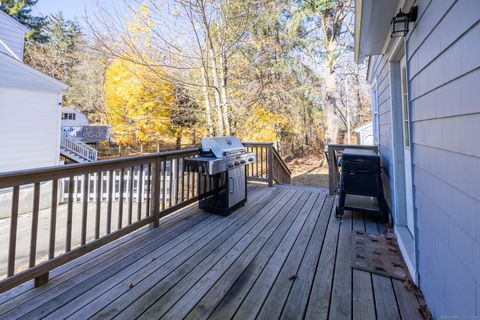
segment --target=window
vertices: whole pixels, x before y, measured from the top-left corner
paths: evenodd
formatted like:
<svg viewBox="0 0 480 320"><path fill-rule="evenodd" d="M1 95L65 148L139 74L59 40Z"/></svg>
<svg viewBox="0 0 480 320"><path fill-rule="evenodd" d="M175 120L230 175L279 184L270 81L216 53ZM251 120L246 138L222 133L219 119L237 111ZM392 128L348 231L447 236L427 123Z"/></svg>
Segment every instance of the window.
<svg viewBox="0 0 480 320"><path fill-rule="evenodd" d="M372 122L373 134L374 142L375 144L379 144L379 110L378 102L377 89L376 82L373 87L371 99L372 117Z"/></svg>
<svg viewBox="0 0 480 320"><path fill-rule="evenodd" d="M65 120L75 120L76 118L76 114L74 113L70 113L64 112L66 113L62 113L62 118L60 119Z"/></svg>
<svg viewBox="0 0 480 320"><path fill-rule="evenodd" d="M408 99L407 82L406 67L402 67L401 74L402 80L401 78L402 84L402 100L403 118L404 146L405 148L409 148L410 146L409 120Z"/></svg>

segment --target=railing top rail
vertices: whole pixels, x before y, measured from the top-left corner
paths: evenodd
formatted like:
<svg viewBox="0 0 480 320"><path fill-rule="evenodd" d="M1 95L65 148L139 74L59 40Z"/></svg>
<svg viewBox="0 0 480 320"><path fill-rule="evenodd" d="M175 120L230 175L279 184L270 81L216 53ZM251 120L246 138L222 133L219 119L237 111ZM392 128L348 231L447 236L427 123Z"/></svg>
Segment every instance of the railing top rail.
<svg viewBox="0 0 480 320"><path fill-rule="evenodd" d="M282 166L288 173L290 176L291 174L291 170L290 170L285 162L278 152L275 148L272 148L274 154L279 162Z"/></svg>
<svg viewBox="0 0 480 320"><path fill-rule="evenodd" d="M242 142L243 145L248 146L246 145L250 146L254 146L256 145L263 146L269 146L274 144L271 142Z"/></svg>
<svg viewBox="0 0 480 320"><path fill-rule="evenodd" d="M135 156L122 158L103 160L94 162L63 165L46 167L24 170L0 173L0 188L5 188L49 180L106 170L117 169L128 166L144 164L152 161L158 158L162 159L169 159L181 156L188 156L198 154L199 148L191 148L189 149L167 151L149 155Z"/></svg>
<svg viewBox="0 0 480 320"><path fill-rule="evenodd" d="M376 145L360 145L342 144L329 144L328 146L329 148L338 149L354 148L355 149L369 149L378 150L378 146Z"/></svg>

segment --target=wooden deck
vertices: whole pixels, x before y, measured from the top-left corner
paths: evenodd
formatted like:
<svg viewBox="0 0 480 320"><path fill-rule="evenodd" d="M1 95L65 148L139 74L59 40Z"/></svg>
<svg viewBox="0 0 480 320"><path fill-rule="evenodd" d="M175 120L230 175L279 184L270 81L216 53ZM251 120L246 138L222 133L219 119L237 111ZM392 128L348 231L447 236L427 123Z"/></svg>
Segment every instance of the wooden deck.
<svg viewBox="0 0 480 320"><path fill-rule="evenodd" d="M419 303L414 293L407 290L401 281L351 269L348 234L352 229L378 233L384 230L382 226L360 214L346 213L341 222L335 219L333 207L334 199L320 189L279 186L270 188L258 185L249 185L249 200L245 206L227 217L212 215L199 210L193 205L170 216L161 223L159 228L145 228L80 258L51 272L51 281L38 289L26 284L0 295L0 319L37 319L41 318L56 319L118 318L213 319L274 319L278 318L293 319L422 319L417 310Z"/></svg>

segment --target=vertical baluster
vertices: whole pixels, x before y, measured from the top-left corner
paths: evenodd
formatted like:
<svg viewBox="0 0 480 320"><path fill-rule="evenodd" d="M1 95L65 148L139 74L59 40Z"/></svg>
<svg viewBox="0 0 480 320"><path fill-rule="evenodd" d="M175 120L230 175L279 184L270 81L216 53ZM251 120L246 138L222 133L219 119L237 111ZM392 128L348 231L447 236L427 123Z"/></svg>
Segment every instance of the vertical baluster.
<svg viewBox="0 0 480 320"><path fill-rule="evenodd" d="M170 160L169 177L169 207L172 207L173 189L172 191L173 183L173 173L174 173L173 169L174 161L173 159Z"/></svg>
<svg viewBox="0 0 480 320"><path fill-rule="evenodd" d="M174 204L176 205L178 204L179 194L179 167L180 159L175 159L175 171L174 169L175 175L175 180L174 187L175 199Z"/></svg>
<svg viewBox="0 0 480 320"><path fill-rule="evenodd" d="M123 199L124 190L124 186L125 170L126 169L122 168L120 173L119 190L119 204L118 223L118 229L120 229L122 228L123 212L123 205L124 197Z"/></svg>
<svg viewBox="0 0 480 320"><path fill-rule="evenodd" d="M263 145L260 149L260 155L261 159L260 166L260 177L263 178L264 178L264 157L263 152L264 154L264 150Z"/></svg>
<svg viewBox="0 0 480 320"><path fill-rule="evenodd" d="M134 166L131 166L129 173L129 194L128 213L128 224L132 224L132 220L133 204L133 200L134 180Z"/></svg>
<svg viewBox="0 0 480 320"><path fill-rule="evenodd" d="M254 171L255 165L253 162L251 165L250 163L251 169L251 174L252 178L254 175ZM250 147L250 152L254 152L253 146L251 149ZM257 159L256 160L257 162Z"/></svg>
<svg viewBox="0 0 480 320"><path fill-rule="evenodd" d="M33 203L31 231L30 253L29 266L31 267L35 266L36 260L36 247L37 241L38 221L39 207L40 187L40 183L35 181L34 186Z"/></svg>
<svg viewBox="0 0 480 320"><path fill-rule="evenodd" d="M190 170L187 173L187 190L186 194L187 196L187 200L191 199L190 198L190 184L191 174L192 174Z"/></svg>
<svg viewBox="0 0 480 320"><path fill-rule="evenodd" d="M95 239L98 239L100 235L100 224L101 210L102 192L103 194L102 187L102 173L100 170L98 173L97 171L96 201L96 209L95 230Z"/></svg>
<svg viewBox="0 0 480 320"><path fill-rule="evenodd" d="M162 163L162 211L166 210L165 209L166 201L166 164L167 163L165 158Z"/></svg>
<svg viewBox="0 0 480 320"><path fill-rule="evenodd" d="M107 214L106 229L106 233L109 234L111 233L112 210L112 205L113 185L113 175L114 171L110 170L108 174L108 179L107 200Z"/></svg>
<svg viewBox="0 0 480 320"><path fill-rule="evenodd" d="M143 197L142 193L143 181L143 165L140 165L140 167L138 173L137 195L137 221L140 221L141 219L141 212Z"/></svg>
<svg viewBox="0 0 480 320"><path fill-rule="evenodd" d="M152 183L152 197L151 195L152 201L151 211L150 215L154 217L153 222L153 227L158 227L159 225L160 191L160 172L161 162L159 158L156 158L154 164L153 168Z"/></svg>
<svg viewBox="0 0 480 320"><path fill-rule="evenodd" d="M88 173L83 175L83 200L82 215L81 236L81 245L85 245L86 241L87 220L88 214L88 201L89 179L89 175Z"/></svg>
<svg viewBox="0 0 480 320"><path fill-rule="evenodd" d="M185 178L185 166L184 162L185 158L182 158L182 162L181 179L181 190L182 188L181 197L181 201L183 204L185 197L185 188L184 184Z"/></svg>
<svg viewBox="0 0 480 320"><path fill-rule="evenodd" d="M192 197L194 197L198 195L199 193L198 186L198 182L196 182L197 178L199 178L198 173L194 173L192 176L192 187L193 193Z"/></svg>
<svg viewBox="0 0 480 320"><path fill-rule="evenodd" d="M15 267L16 245L18 216L19 196L19 186L13 187L11 217L10 226L9 247L8 260L7 275L10 276L14 275Z"/></svg>
<svg viewBox="0 0 480 320"><path fill-rule="evenodd" d="M259 172L259 165L260 161L259 154L259 148L257 147L255 147L256 161L257 159L256 164L255 178L256 177L260 177Z"/></svg>
<svg viewBox="0 0 480 320"><path fill-rule="evenodd" d="M268 146L266 150L267 154L267 158L266 167L268 183L270 187L273 186L273 163L272 165L273 159L273 149L272 151L273 146L271 145L269 146Z"/></svg>
<svg viewBox="0 0 480 320"><path fill-rule="evenodd" d="M68 198L67 214L66 229L66 243L65 241L66 252L72 251L71 250L72 226L73 205L74 177L73 176L69 177Z"/></svg>
<svg viewBox="0 0 480 320"><path fill-rule="evenodd" d="M57 208L58 186L58 181L59 180L55 179L52 182L52 191L51 208L50 225L49 248L49 259L53 259L54 257L55 251L55 247L56 225Z"/></svg>
<svg viewBox="0 0 480 320"><path fill-rule="evenodd" d="M151 203L150 205L151 200L150 191L151 193L152 173L152 165L150 162L148 165L148 171L145 179L147 183L146 188L147 186L146 195L146 216L148 217L150 214L150 209Z"/></svg>

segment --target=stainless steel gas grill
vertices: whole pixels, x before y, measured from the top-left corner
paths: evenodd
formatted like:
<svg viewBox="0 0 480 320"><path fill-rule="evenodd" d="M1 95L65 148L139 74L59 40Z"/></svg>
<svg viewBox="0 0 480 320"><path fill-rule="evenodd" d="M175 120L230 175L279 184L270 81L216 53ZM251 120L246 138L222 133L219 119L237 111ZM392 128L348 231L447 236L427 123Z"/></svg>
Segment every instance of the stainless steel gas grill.
<svg viewBox="0 0 480 320"><path fill-rule="evenodd" d="M203 138L199 157L185 159L185 167L187 171L195 172L199 173L198 185L200 198L199 203L200 208L212 213L221 214L227 214L245 203L247 199L246 172L245 167L247 164L255 162L255 154L246 151L245 146L235 137L230 136L226 137Z"/></svg>

